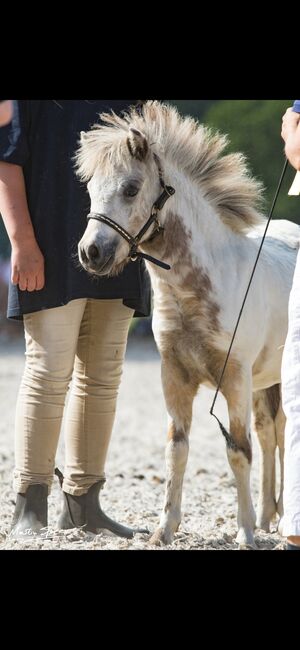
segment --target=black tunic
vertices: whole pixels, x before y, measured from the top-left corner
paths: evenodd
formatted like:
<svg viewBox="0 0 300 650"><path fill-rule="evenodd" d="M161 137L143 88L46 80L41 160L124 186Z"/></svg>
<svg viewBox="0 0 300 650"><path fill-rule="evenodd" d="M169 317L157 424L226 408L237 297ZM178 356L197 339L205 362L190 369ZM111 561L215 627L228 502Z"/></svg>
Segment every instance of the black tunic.
<svg viewBox="0 0 300 650"><path fill-rule="evenodd" d="M98 113L112 109L117 113L127 109L136 100L15 100L12 123L0 129L0 160L23 166L28 205L37 241L45 259L45 285L42 290L33 292L21 291L17 286L10 284L7 317L20 320L25 314L66 304L73 299L84 298L108 299L123 298L124 304L135 309L135 316L147 316L150 312L150 280L143 261L130 262L119 277L113 278L100 278L92 277L80 267L76 254L77 245L83 234L87 224L86 217L89 211L89 198L86 188L75 175L73 157L78 145L81 130L86 131L99 120Z"/></svg>

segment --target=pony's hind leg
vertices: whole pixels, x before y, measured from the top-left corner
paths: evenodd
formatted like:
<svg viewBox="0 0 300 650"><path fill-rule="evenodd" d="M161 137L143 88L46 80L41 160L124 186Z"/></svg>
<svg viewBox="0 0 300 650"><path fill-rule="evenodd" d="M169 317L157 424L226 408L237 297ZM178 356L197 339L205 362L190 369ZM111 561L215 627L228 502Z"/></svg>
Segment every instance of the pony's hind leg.
<svg viewBox="0 0 300 650"><path fill-rule="evenodd" d="M278 500L276 505L276 509L280 519L282 519L283 515L283 492L284 470L284 435L286 422L286 418L282 406L281 395L280 397L280 401L277 413L275 419L275 430L277 445L279 449L280 469L280 490Z"/></svg>
<svg viewBox="0 0 300 650"><path fill-rule="evenodd" d="M280 399L279 392L279 384L266 389L257 391L253 394L253 403L254 425L258 438L260 446L260 464L259 493L256 524L257 528L263 529L265 532L269 532L271 520L276 516L275 475L275 466L276 436L275 419L278 409Z"/></svg>
<svg viewBox="0 0 300 650"><path fill-rule="evenodd" d="M188 457L189 443L188 438L191 424L193 400L199 385L191 380L188 373L182 365L177 362L167 359L162 360L162 380L165 399L169 417L168 439L165 453L167 474L166 479L166 486L163 510L161 514L159 526L152 536L150 542L154 544L164 543L169 544L173 541L174 533L178 529L181 519L182 487L185 469Z"/></svg>

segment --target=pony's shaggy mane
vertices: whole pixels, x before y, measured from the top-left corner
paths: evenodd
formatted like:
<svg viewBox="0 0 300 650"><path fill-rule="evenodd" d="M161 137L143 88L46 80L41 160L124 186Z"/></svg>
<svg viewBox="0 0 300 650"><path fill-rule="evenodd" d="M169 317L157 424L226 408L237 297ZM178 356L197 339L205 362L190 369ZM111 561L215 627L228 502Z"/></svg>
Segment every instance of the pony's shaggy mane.
<svg viewBox="0 0 300 650"><path fill-rule="evenodd" d="M122 118L113 113L100 115L103 124L95 124L91 130L83 135L75 159L77 173L83 181L88 181L99 166L104 174L110 174L114 165L122 165L126 167L130 165L130 153L126 142L130 127L142 132L160 157L164 166L164 158L168 159L197 184L203 195L214 206L222 220L234 231L244 233L263 222L264 218L259 212L262 196L262 184L250 175L245 158L241 153L221 155L228 142L227 137L200 124L190 117L182 117L174 107L154 101L147 101L143 107L143 114L138 113L134 107Z"/></svg>

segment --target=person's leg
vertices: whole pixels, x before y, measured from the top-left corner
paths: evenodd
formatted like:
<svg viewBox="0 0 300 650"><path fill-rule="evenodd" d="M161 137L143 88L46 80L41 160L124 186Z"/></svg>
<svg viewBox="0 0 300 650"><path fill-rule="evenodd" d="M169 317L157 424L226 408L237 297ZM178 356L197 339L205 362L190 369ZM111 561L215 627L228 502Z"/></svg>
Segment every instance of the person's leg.
<svg viewBox="0 0 300 650"><path fill-rule="evenodd" d="M292 544L300 545L300 253L298 253L297 261L292 288L289 301L289 327L283 355L282 370L282 388L283 408L287 418L285 433L284 480L284 491L283 495L284 513L282 532Z"/></svg>
<svg viewBox="0 0 300 650"><path fill-rule="evenodd" d="M129 326L133 310L123 305L122 300L89 300L85 312L81 327L65 424L66 444L66 456L65 477L62 482L64 498L64 507L57 526L63 529L81 527L94 533L106 529L121 537L132 538L135 532L149 532L144 529L133 529L126 527L111 519L101 510L99 499L99 492L105 481L104 467L116 410L116 402L122 371Z"/></svg>
<svg viewBox="0 0 300 650"><path fill-rule="evenodd" d="M79 495L86 493L93 484L100 480L105 480L104 466L115 416L117 396L121 378L130 322L134 311L125 306L121 300L95 300L89 299L87 303L81 325L74 367L74 371L65 421L66 461L63 489L70 494Z"/></svg>
<svg viewBox="0 0 300 650"><path fill-rule="evenodd" d="M67 389L71 378L80 326L86 303L86 299L73 301L64 306L32 313L24 317L26 348L26 359L24 372L20 386L16 409L15 432L15 458L14 487L18 493L25 493L28 487L35 484L44 484L49 487L52 481L55 457Z"/></svg>

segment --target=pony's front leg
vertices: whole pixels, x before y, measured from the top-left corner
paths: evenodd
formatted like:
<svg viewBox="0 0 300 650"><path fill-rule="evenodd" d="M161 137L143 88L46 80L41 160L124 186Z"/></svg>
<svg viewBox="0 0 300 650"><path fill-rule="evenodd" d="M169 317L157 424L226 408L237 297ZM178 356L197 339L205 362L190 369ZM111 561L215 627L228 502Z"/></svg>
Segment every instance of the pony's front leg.
<svg viewBox="0 0 300 650"><path fill-rule="evenodd" d="M227 456L236 481L238 500L238 517L237 515L238 528L237 541L241 548L246 547L251 547L255 548L254 534L255 522L255 513L252 502L250 490L250 474L252 458L251 437L250 428L252 395L251 394L251 377L249 372L246 376L240 376L239 382L233 381L227 376L226 387L222 391L227 401L230 424L230 432L227 439Z"/></svg>
<svg viewBox="0 0 300 650"><path fill-rule="evenodd" d="M169 416L168 439L165 453L167 474L164 504L158 528L152 536L150 542L154 544L164 543L169 544L173 541L174 533L178 529L181 519L181 507L183 478L188 457L189 443L188 438L191 424L193 399L197 391L198 385L190 379L188 371L176 361L163 359L162 366L162 380L166 404Z"/></svg>

